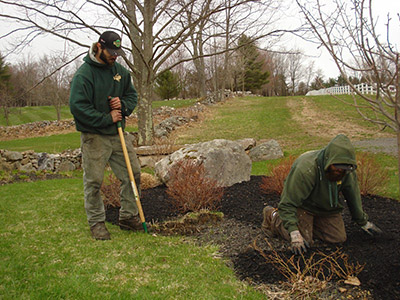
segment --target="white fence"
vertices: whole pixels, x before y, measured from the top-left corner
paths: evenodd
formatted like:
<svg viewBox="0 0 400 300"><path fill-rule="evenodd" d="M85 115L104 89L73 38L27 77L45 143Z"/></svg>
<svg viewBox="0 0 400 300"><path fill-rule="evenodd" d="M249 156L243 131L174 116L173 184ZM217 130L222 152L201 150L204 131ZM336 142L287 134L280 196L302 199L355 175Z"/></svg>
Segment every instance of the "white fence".
<svg viewBox="0 0 400 300"><path fill-rule="evenodd" d="M332 87L324 89L310 91L305 95L307 96L322 95L333 95L331 94L337 95L346 94L350 94L354 93L350 87L351 86L334 86L336 87ZM372 86L365 83L363 83L355 85L355 87L360 93L365 94L376 94L376 89Z"/></svg>

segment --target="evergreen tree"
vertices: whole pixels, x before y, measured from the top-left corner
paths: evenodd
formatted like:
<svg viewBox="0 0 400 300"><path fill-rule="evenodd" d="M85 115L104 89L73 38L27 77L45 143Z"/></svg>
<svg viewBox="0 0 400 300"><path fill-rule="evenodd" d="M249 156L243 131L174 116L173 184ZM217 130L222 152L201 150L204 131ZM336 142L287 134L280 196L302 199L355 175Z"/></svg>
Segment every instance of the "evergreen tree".
<svg viewBox="0 0 400 300"><path fill-rule="evenodd" d="M9 120L10 109L13 99L11 95L11 84L10 86L11 73L9 68L5 63L4 58L0 53L0 107L2 108L4 116L6 123L7 126L10 125Z"/></svg>
<svg viewBox="0 0 400 300"><path fill-rule="evenodd" d="M242 35L238 41L240 59L242 63L243 71L241 86L246 91L250 91L254 92L260 89L263 85L268 83L268 79L269 75L268 71L263 71L263 67L265 62L261 56L254 41L252 41L248 36ZM240 86L236 88L240 90Z"/></svg>
<svg viewBox="0 0 400 300"><path fill-rule="evenodd" d="M8 65L5 64L4 58L0 53L0 86L3 90L6 86L8 86L11 76L11 73L9 69Z"/></svg>
<svg viewBox="0 0 400 300"><path fill-rule="evenodd" d="M159 75L156 80L156 84L155 91L162 99L170 99L178 96L181 90L181 87L180 87L178 74L171 72L173 71L167 70Z"/></svg>

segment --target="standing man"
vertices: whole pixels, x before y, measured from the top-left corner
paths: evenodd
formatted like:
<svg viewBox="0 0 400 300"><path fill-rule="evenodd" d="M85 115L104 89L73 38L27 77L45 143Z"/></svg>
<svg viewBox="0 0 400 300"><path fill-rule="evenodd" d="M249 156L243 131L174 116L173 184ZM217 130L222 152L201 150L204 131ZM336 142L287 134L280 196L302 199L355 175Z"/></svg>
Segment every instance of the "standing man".
<svg viewBox="0 0 400 300"><path fill-rule="evenodd" d="M341 213L345 205L338 197L340 191L346 200L353 220L365 231L372 235L381 233L380 229L368 220L367 214L363 211L360 193L356 175L354 171L357 167L354 148L349 140L345 135L339 134L324 148L320 150L306 152L295 161L285 181L281 199L277 209L268 206L263 209L263 217L262 230L268 237L279 236L291 242L293 253L300 254L306 251L306 247L312 244L314 238L331 243L343 243L346 239L345 227Z"/></svg>
<svg viewBox="0 0 400 300"><path fill-rule="evenodd" d="M100 191L107 162L121 183L119 225L121 229L139 231L142 227L138 214L138 210L133 193L116 124L120 120L124 129L125 125L125 117L129 116L137 105L137 93L133 85L129 71L116 61L117 57L125 54L121 48L121 37L113 31L107 31L102 34L97 42L93 44L84 60L84 64L78 69L71 83L70 100L70 110L74 117L77 130L81 132L81 145L84 175L83 173L85 209L92 236L95 240L110 240L110 235L105 225L105 210ZM137 187L140 191L140 166L131 142L127 144L129 155Z"/></svg>

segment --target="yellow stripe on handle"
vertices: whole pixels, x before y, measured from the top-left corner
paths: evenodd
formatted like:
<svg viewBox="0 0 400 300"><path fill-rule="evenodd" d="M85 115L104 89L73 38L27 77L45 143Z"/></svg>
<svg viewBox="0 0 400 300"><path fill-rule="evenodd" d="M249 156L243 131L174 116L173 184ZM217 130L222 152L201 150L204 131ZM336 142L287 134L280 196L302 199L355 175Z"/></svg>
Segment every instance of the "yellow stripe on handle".
<svg viewBox="0 0 400 300"><path fill-rule="evenodd" d="M129 176L133 192L134 192L135 200L138 208L140 220L141 220L144 230L147 234L147 228L143 211L140 200L139 195L135 181L133 174L131 165L127 149L123 132L121 124L121 122L117 122L118 131L120 138L121 143L124 156Z"/></svg>

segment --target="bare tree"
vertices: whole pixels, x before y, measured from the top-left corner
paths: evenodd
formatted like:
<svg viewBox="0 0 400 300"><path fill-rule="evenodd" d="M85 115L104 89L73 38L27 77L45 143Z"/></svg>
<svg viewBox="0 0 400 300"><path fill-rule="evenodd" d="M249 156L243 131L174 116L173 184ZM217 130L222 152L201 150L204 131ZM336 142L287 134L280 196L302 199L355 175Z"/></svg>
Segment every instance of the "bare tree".
<svg viewBox="0 0 400 300"><path fill-rule="evenodd" d="M13 21L14 25L0 39L5 39L23 32L20 39L13 38L14 43L10 49L14 53L24 50L33 40L46 34L66 41L71 45L89 48L88 38L95 40L101 32L107 29L115 30L124 36L123 41L126 52L131 53L132 62L127 56L125 60L133 75L134 82L140 97L138 108L139 144L151 144L153 137L153 124L152 113L153 85L157 73L170 56L178 50L193 33L196 27L203 19L207 19L210 15L221 12L222 5L210 0L204 1L204 5L197 10L195 22L185 22L185 8L199 1L192 0L188 1L170 0L122 0L116 1L112 0L86 1L79 0L73 1L33 0L1 0L0 2L7 12L0 14L0 18ZM188 60L193 58L186 57L182 60Z"/></svg>
<svg viewBox="0 0 400 300"><path fill-rule="evenodd" d="M287 68L288 66L287 72L288 78L290 82L291 95L295 95L296 91L296 89L303 75L303 65L302 61L304 60L301 50L296 49L292 51L291 51L286 55L287 63Z"/></svg>
<svg viewBox="0 0 400 300"><path fill-rule="evenodd" d="M345 1L337 0L331 1L329 5L323 5L320 0L306 1L296 0L314 37L329 52L342 76L354 92L354 105L362 117L366 120L394 130L397 136L398 154L399 161L398 168L400 172L400 56L398 51L391 41L391 32L393 21L388 14L384 24L373 12L373 0L351 0ZM349 75L357 73L361 75L363 81L374 87L376 92L374 95L367 95L360 92L353 83ZM386 34L380 34L379 25L385 28ZM399 14L395 23L400 24ZM361 105L357 98L361 98L363 101ZM368 114L365 109L373 113Z"/></svg>
<svg viewBox="0 0 400 300"><path fill-rule="evenodd" d="M0 41L13 41L9 46L9 51L15 54L21 53L34 41L38 38L53 37L65 42L66 47L65 51L75 55L83 55L102 31L109 29L119 32L123 37L123 47L129 55L124 59L132 73L135 86L138 91L139 97L138 110L139 144L151 144L153 137L153 120L152 113L153 87L156 76L165 69L165 64L176 51L180 51L185 43L202 28L206 28L208 20L219 20L218 16L226 10L248 2L264 4L260 1L236 0L231 3L222 1L170 0L77 0L65 1L43 0L0 0L3 9L0 15L0 20L7 20L13 24L6 33L0 36ZM228 49L224 49L219 53L198 53L194 56L187 55L167 68L172 68L183 62L223 53ZM261 30L257 34L251 33L255 38L280 36L286 31L276 29L265 32ZM265 19L248 17L242 24L245 29L245 22L256 23L264 23ZM192 18L188 20L187 13L188 9L192 14ZM258 16L256 8L252 8L251 12ZM83 52L79 53L83 47L87 49ZM224 31L218 30L218 35Z"/></svg>
<svg viewBox="0 0 400 300"><path fill-rule="evenodd" d="M57 120L60 121L61 119L61 110L62 106L68 104L69 92L69 85L71 80L73 76L73 72L71 72L70 68L66 67L54 73L49 74L48 65L60 65L65 62L65 58L54 56L44 57L39 61L37 70L39 73L40 78L46 78L39 87L39 91L40 95L46 102L46 104L51 104L55 108Z"/></svg>

